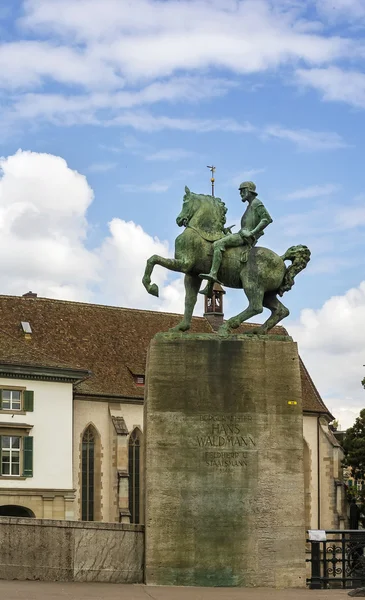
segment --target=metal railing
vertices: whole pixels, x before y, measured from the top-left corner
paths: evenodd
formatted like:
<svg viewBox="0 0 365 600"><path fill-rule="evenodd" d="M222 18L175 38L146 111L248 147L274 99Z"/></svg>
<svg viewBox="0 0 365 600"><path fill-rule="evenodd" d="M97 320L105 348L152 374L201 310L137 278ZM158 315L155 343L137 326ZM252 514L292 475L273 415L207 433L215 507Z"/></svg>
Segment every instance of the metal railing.
<svg viewBox="0 0 365 600"><path fill-rule="evenodd" d="M365 530L329 530L325 532L325 540L317 541L308 538L306 543L310 545L310 553L311 557L306 560L311 564L311 576L307 580L310 589L319 589L338 588L351 589L365 586Z"/></svg>

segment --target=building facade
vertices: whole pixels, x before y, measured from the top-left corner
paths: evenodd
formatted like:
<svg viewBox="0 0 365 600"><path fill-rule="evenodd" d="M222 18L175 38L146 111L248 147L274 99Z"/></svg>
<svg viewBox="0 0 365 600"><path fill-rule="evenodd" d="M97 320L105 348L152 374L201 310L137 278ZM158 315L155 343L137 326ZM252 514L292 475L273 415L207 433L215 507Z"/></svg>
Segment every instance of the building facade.
<svg viewBox="0 0 365 600"><path fill-rule="evenodd" d="M145 368L148 345L155 334L175 326L180 319L180 315L39 298L33 293L19 297L0 296L0 319L2 326L0 337L0 385L5 403L1 412L0 434L2 442L2 473L0 477L0 514L18 514L23 511L40 518L54 518L110 522L143 523L143 403ZM336 528L344 526L346 520L341 471L341 448L328 427L333 418L321 399L303 363L301 363L304 421L303 442L304 446L306 514L307 528ZM218 301L206 306L205 317L193 317L192 332L211 333L223 321L223 292L220 288ZM247 331L253 324L243 324L239 332ZM274 333L287 334L283 328L277 327ZM22 324L27 323L31 333L25 333ZM32 472L27 470L32 454Z"/></svg>

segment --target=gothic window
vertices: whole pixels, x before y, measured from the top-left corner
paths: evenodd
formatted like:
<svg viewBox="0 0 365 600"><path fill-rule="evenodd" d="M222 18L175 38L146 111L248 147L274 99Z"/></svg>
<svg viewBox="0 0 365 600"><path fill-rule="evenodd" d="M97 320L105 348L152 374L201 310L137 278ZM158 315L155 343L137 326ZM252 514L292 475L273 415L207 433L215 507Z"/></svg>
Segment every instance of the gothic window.
<svg viewBox="0 0 365 600"><path fill-rule="evenodd" d="M140 470L141 454L141 431L136 427L132 432L129 439L129 458L128 462L129 482L129 500L130 522L138 525L141 521L140 509L141 495L141 487L140 482L141 474Z"/></svg>
<svg viewBox="0 0 365 600"><path fill-rule="evenodd" d="M94 521L94 505L95 471L95 434L93 429L90 425L85 431L82 440L82 520L87 521Z"/></svg>

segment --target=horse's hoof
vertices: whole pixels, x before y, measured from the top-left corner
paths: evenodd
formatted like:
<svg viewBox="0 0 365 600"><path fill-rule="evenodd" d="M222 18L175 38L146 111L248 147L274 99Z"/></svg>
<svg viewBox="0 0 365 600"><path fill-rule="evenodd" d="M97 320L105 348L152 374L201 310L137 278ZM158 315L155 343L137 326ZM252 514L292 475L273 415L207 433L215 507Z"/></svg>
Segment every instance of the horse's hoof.
<svg viewBox="0 0 365 600"><path fill-rule="evenodd" d="M154 296L159 297L159 289L157 285L158 284L152 284L149 289L149 293Z"/></svg>
<svg viewBox="0 0 365 600"><path fill-rule="evenodd" d="M170 332L181 333L187 331L190 327L191 326L182 322L177 325L176 326L169 329Z"/></svg>
<svg viewBox="0 0 365 600"><path fill-rule="evenodd" d="M230 333L230 329L226 325L222 325L218 330L217 334L221 337L228 337Z"/></svg>
<svg viewBox="0 0 365 600"><path fill-rule="evenodd" d="M259 335L261 333L266 333L259 327L254 327L256 328L248 329L245 333L245 334L250 335Z"/></svg>

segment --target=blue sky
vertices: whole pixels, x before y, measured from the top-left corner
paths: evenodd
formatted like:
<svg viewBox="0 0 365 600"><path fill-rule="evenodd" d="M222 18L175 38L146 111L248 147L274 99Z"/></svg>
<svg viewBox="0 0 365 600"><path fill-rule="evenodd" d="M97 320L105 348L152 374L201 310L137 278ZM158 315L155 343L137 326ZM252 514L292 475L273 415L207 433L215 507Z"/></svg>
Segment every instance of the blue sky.
<svg viewBox="0 0 365 600"><path fill-rule="evenodd" d="M242 209L237 188L241 179L252 179L274 220L262 241L281 254L292 244L305 243L312 249L312 261L285 300L292 314L285 324L299 344L304 359L328 406L346 427L365 403L360 381L364 375L365 351L361 333L365 324L365 200L363 171L365 87L364 59L365 0L164 0L26 0L0 4L0 147L2 175L0 182L0 230L2 294L20 294L33 288L39 295L161 310L181 311L183 299L182 278L155 270L162 291L160 301L148 296L139 283L146 259L151 253L171 254L178 229L174 220L180 211L185 183L195 192L210 193L208 163L216 165L216 192L228 205L228 223L239 223ZM241 292L226 295L226 316L241 311L246 301Z"/></svg>

